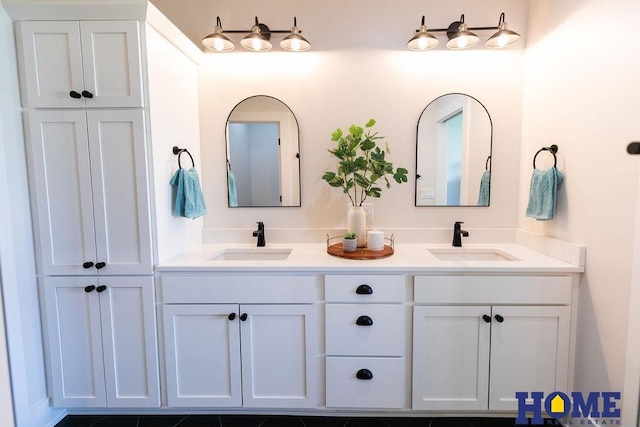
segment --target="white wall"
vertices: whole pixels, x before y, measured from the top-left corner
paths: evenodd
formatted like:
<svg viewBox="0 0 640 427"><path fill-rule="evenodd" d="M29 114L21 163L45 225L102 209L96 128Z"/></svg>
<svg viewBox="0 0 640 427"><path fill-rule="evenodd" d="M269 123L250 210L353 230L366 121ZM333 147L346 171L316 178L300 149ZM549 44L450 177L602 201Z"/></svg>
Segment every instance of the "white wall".
<svg viewBox="0 0 640 427"><path fill-rule="evenodd" d="M638 116L640 109L640 56L636 54L640 31L636 21L640 13L640 3L635 0L539 0L530 3L528 43L526 54L522 162L523 175L520 188L519 226L529 231L587 245L587 271L581 283L576 356L576 389L582 391L623 390L625 382L625 360L634 232L637 214L638 176L640 158L628 156L625 150L628 142L639 139ZM557 218L550 222L537 222L522 215L526 207L532 156L540 148L554 143L559 146L558 166L565 172L566 181L559 194ZM537 166L545 168L541 153ZM627 403L635 407L637 400Z"/></svg>
<svg viewBox="0 0 640 427"><path fill-rule="evenodd" d="M293 15L297 16L299 26L312 43L312 51L297 54L275 51L264 54L242 52L241 48L230 54L207 54L200 69L202 165L203 184L209 212L204 221L206 240L225 239L221 229L240 229L247 243L252 241L250 231L258 220L263 220L268 228L311 229L346 227L346 196L320 179L324 172L337 164L327 151L332 145L330 134L338 127L346 128L353 123L362 125L372 117L378 121L376 129L386 136L391 148L390 160L397 166L407 167L410 177L415 176L415 142L418 117L427 104L440 95L451 92L463 92L474 96L486 106L494 120L494 170L491 206L487 208L415 208L414 203L415 181L385 190L381 199L374 200L374 226L381 228L441 228L450 230L455 220L463 220L468 228L514 228L517 223L517 200L512 197L518 190L523 52L524 42L516 49L493 51L481 48L457 53L441 48L428 52L410 52L405 44L418 27L422 14L427 14L427 23L433 27L446 27L464 12L467 22L482 26L494 24L503 10L511 26L525 34L526 2L492 0L481 4L470 0L457 2L423 1L383 2L330 0L322 2L279 1L276 8L271 2L243 1L216 4L202 0L190 0L189 7L200 11L181 23L178 9L185 7L166 0L157 0L163 12L197 42L205 35L191 33L204 20L213 23L218 14L226 28L246 28L256 15L273 28L290 28ZM280 99L292 109L300 125L302 208L228 209L227 204L225 166L225 121L232 108L244 98L259 94L270 95Z"/></svg>
<svg viewBox="0 0 640 427"><path fill-rule="evenodd" d="M16 422L18 426L46 426L62 413L49 408L45 376L44 360L35 265L27 173L20 107L17 70L12 22L0 6L0 65L0 133L0 221L2 228L0 235L0 256L2 288L9 354L11 363L11 376ZM0 343L0 354L4 348L4 339ZM1 409L0 417L10 416ZM11 425L0 420L1 425Z"/></svg>

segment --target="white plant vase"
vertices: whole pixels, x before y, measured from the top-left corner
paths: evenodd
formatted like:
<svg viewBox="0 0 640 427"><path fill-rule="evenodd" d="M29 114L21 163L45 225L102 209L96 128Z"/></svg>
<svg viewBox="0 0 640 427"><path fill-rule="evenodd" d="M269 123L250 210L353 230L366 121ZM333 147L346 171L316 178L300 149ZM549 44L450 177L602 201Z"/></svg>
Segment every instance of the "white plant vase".
<svg viewBox="0 0 640 427"><path fill-rule="evenodd" d="M366 247L366 213L363 207L357 206L350 206L348 214L348 222L347 227L348 231L356 233L358 247Z"/></svg>

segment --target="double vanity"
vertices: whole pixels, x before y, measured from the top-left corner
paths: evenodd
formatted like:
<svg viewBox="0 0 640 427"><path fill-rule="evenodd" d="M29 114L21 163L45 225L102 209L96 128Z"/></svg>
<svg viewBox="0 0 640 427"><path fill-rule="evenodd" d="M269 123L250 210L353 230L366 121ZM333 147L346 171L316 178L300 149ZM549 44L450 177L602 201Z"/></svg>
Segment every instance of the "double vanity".
<svg viewBox="0 0 640 427"><path fill-rule="evenodd" d="M329 256L323 244L270 244L266 246L209 244L159 264L156 300L165 394L162 405L171 408L204 408L217 411L268 408L288 413L305 409L319 414L345 411L357 415L380 411L399 413L512 413L517 410L516 391L571 390L578 277L583 268L516 244L468 245L458 248L442 244L396 244L393 256L378 260L356 261Z"/></svg>

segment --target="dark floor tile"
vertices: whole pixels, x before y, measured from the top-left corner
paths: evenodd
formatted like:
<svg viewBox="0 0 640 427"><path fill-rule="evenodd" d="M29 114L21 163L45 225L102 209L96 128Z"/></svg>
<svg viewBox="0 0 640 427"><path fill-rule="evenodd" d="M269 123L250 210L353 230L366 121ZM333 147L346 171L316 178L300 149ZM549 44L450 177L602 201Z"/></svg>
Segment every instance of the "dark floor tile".
<svg viewBox="0 0 640 427"><path fill-rule="evenodd" d="M224 415L220 416L221 420L221 427L258 427L269 417L265 416L257 415L253 416L249 415ZM182 427L182 425L178 426Z"/></svg>
<svg viewBox="0 0 640 427"><path fill-rule="evenodd" d="M185 415L145 415L139 417L138 423L138 427L174 427L180 425L181 422L188 417ZM220 427L217 424L216 427Z"/></svg>
<svg viewBox="0 0 640 427"><path fill-rule="evenodd" d="M433 418L428 425L428 427L477 427L469 419L456 417L452 417L450 418Z"/></svg>
<svg viewBox="0 0 640 427"><path fill-rule="evenodd" d="M57 423L55 427L88 427L92 426L105 417L101 415L71 415L66 417L58 423Z"/></svg>
<svg viewBox="0 0 640 427"><path fill-rule="evenodd" d="M258 426L262 427L305 427L301 418L297 416L270 416Z"/></svg>
<svg viewBox="0 0 640 427"><path fill-rule="evenodd" d="M137 427L138 423L138 415L124 415L120 416L116 415L112 415L103 418L103 419L92 425L92 427Z"/></svg>
<svg viewBox="0 0 640 427"><path fill-rule="evenodd" d="M472 418L468 420L476 427L514 427L516 426L514 418Z"/></svg>
<svg viewBox="0 0 640 427"><path fill-rule="evenodd" d="M349 419L345 426L346 427L388 427L384 419L380 418L359 417L355 417Z"/></svg>
<svg viewBox="0 0 640 427"><path fill-rule="evenodd" d="M349 420L349 418L345 417L301 417L304 427L344 427Z"/></svg>
<svg viewBox="0 0 640 427"><path fill-rule="evenodd" d="M388 427L428 427L431 420L430 418L420 417L394 417L392 418L384 418L385 422L387 423Z"/></svg>
<svg viewBox="0 0 640 427"><path fill-rule="evenodd" d="M179 427L221 427L220 418L218 415L192 415L187 417L176 426Z"/></svg>

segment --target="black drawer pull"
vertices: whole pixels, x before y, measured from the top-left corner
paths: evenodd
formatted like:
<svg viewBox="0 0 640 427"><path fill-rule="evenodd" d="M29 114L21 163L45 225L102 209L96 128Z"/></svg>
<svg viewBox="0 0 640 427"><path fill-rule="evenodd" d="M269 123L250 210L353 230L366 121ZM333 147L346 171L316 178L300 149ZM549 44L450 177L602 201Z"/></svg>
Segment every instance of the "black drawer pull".
<svg viewBox="0 0 640 427"><path fill-rule="evenodd" d="M94 266L94 263L89 261L90 262L84 262L82 265L84 269L88 269Z"/></svg>
<svg viewBox="0 0 640 427"><path fill-rule="evenodd" d="M91 92L84 90L82 92L82 96L90 99L94 97L94 96Z"/></svg>
<svg viewBox="0 0 640 427"><path fill-rule="evenodd" d="M247 313L244 313L240 315L240 320L242 321L246 321L248 317Z"/></svg>
<svg viewBox="0 0 640 427"><path fill-rule="evenodd" d="M498 314L497 314L494 316L497 322L502 323L504 321L504 317Z"/></svg>
<svg viewBox="0 0 640 427"><path fill-rule="evenodd" d="M105 267L106 265L106 263L104 262L99 262L95 264L95 268L99 270Z"/></svg>
<svg viewBox="0 0 640 427"><path fill-rule="evenodd" d="M89 285L84 288L84 291L87 293L89 293L95 290L97 288L93 285Z"/></svg>
<svg viewBox="0 0 640 427"><path fill-rule="evenodd" d="M485 314L485 315L482 316L483 320L487 323L490 323L491 321L491 317Z"/></svg>
<svg viewBox="0 0 640 427"><path fill-rule="evenodd" d="M228 315L228 320L233 321L236 317L236 313L233 312Z"/></svg>
<svg viewBox="0 0 640 427"><path fill-rule="evenodd" d="M70 91L69 96L75 99L80 99L82 95L79 93L75 91Z"/></svg>
<svg viewBox="0 0 640 427"><path fill-rule="evenodd" d="M101 285L96 288L96 290L99 294L100 293L104 292L107 288L107 286L105 285Z"/></svg>
<svg viewBox="0 0 640 427"><path fill-rule="evenodd" d="M369 285L365 284L362 284L358 286L355 292L357 293L355 294L365 295L369 295L373 294L373 290Z"/></svg>
<svg viewBox="0 0 640 427"><path fill-rule="evenodd" d="M366 369L360 369L356 374L356 378L362 380L372 380L373 378L373 374L370 370Z"/></svg>
<svg viewBox="0 0 640 427"><path fill-rule="evenodd" d="M371 317L364 315L363 316L359 316L356 321L356 324L360 326L371 326L373 325L373 321Z"/></svg>

